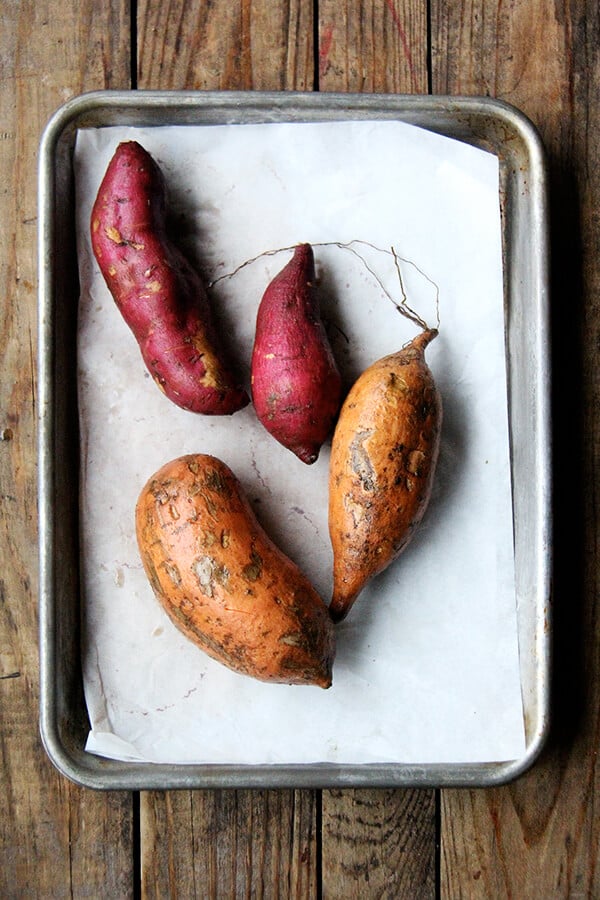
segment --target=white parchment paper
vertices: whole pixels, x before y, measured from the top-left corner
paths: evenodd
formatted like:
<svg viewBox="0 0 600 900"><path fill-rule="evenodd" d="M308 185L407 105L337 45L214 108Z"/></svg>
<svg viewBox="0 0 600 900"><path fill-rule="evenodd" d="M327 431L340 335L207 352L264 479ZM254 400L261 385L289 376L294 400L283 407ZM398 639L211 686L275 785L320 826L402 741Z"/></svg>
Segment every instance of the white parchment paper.
<svg viewBox="0 0 600 900"><path fill-rule="evenodd" d="M507 415L498 166L495 156L438 135L393 121L134 129L110 128L79 131L75 155L81 293L78 362L81 428L81 482L85 694L92 726L86 749L108 757L165 762L279 763L478 762L520 758L525 748L517 642ZM440 334L426 353L445 402L442 450L432 502L418 534L401 558L368 587L338 630L338 650L332 689L261 684L218 665L180 635L160 608L142 571L134 535L134 507L142 486L162 463L187 452L210 452L222 458L239 477L265 529L304 570L328 602L331 586L331 554L327 530L327 444L315 466L306 466L268 436L250 407L228 418L206 418L182 411L166 400L146 374L135 340L119 315L92 256L88 233L91 207L101 179L119 140L138 139L163 167L169 187L171 221L183 247L211 281L265 251L308 241L315 245L359 239L407 258L401 269L409 302L431 325L435 324L439 289ZM347 386L373 360L397 349L417 332L414 325L402 318L361 259L346 249L314 246L323 311ZM268 281L291 257L284 252L261 258L211 290L215 309L247 381L257 306ZM391 255L362 245L353 245L395 298L402 297Z"/></svg>

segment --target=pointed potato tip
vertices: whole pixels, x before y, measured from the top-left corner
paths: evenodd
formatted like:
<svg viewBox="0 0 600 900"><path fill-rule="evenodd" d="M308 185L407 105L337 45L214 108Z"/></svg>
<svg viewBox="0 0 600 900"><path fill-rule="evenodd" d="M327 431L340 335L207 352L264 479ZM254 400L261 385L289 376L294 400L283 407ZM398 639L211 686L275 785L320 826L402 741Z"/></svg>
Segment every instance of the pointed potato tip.
<svg viewBox="0 0 600 900"><path fill-rule="evenodd" d="M300 447L293 448L293 451L298 458L307 465L312 465L319 458L320 446L316 449L313 447L302 446Z"/></svg>
<svg viewBox="0 0 600 900"><path fill-rule="evenodd" d="M312 269L314 265L314 255L312 246L310 243L304 242L296 245L294 249L293 260L292 260L296 266L305 267Z"/></svg>
<svg viewBox="0 0 600 900"><path fill-rule="evenodd" d="M426 328L411 341L409 345L423 353L429 344L438 334L438 329L434 328Z"/></svg>
<svg viewBox="0 0 600 900"><path fill-rule="evenodd" d="M344 620L348 614L356 597L342 598L334 596L328 608L330 617L334 624L337 624Z"/></svg>
<svg viewBox="0 0 600 900"><path fill-rule="evenodd" d="M332 675L330 670L329 672L319 679L315 681L315 685L320 688L326 690L332 687Z"/></svg>

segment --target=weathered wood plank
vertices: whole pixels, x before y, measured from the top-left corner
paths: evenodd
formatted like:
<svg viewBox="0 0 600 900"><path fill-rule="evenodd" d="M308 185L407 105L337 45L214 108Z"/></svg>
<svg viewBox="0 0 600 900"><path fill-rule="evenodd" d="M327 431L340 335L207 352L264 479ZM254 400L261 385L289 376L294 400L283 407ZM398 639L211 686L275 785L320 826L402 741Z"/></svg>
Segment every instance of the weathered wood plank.
<svg viewBox="0 0 600 900"><path fill-rule="evenodd" d="M198 791L143 794L142 837L142 895L151 899L171 896L194 897L256 897L300 900L317 896L316 817L316 794L311 791Z"/></svg>
<svg viewBox="0 0 600 900"><path fill-rule="evenodd" d="M321 91L428 93L427 57L427 4L421 0L360 0L356 2L337 2L333 0L320 0L319 5L319 61L318 84Z"/></svg>
<svg viewBox="0 0 600 900"><path fill-rule="evenodd" d="M9 1L3 5L0 33L0 283L0 355L4 372L0 386L0 623L0 777L3 787L2 815L0 819L0 896L9 897L130 896L132 887L132 860L131 801L127 795L91 795L78 789L56 773L42 749L38 734L36 451L35 447L36 383L36 165L40 133L51 113L67 98L85 89L128 84L129 24L126 3L108 6L88 0L77 2L38 3Z"/></svg>
<svg viewBox="0 0 600 900"><path fill-rule="evenodd" d="M600 838L598 745L600 729L600 631L598 626L597 451L600 430L597 361L599 325L600 257L598 253L598 209L600 202L600 153L597 138L600 119L597 100L600 87L600 22L598 6L593 2L572 4L519 0L508 3L477 0L452 4L433 2L431 19L433 91L493 94L522 108L539 127L549 155L552 208L552 276L556 386L554 402L555 508L555 560L554 583L555 649L554 731L540 763L514 785L492 791L442 792L442 896L456 897L592 897L600 895Z"/></svg>
<svg viewBox="0 0 600 900"><path fill-rule="evenodd" d="M144 896L307 898L317 896L317 793L310 791L197 791L172 793L149 792L141 795L141 845L142 891ZM265 0L258 2L191 4L180 1L164 5L142 0L138 7L138 87L143 88L184 89L252 89L261 90L311 89L313 82L313 32L312 3L301 0L273 4Z"/></svg>
<svg viewBox="0 0 600 900"><path fill-rule="evenodd" d="M436 890L435 840L436 798L434 790L344 790L323 792L322 845L323 897L328 900L341 897L358 900L365 898L434 898Z"/></svg>
<svg viewBox="0 0 600 900"><path fill-rule="evenodd" d="M323 896L327 898L391 897L398 898L434 897L436 888L436 798L434 790L354 790L350 791L324 791L322 799L322 852ZM322 0L319 4L319 88L326 91L428 92L427 56L427 4L418 0L339 2Z"/></svg>
<svg viewBox="0 0 600 900"><path fill-rule="evenodd" d="M273 3L268 0L242 0L238 3L217 2L192 4L177 0L168 4L155 3L150 0L141 0L138 7L138 86L167 89L258 90L311 90L313 82L313 26L312 3L301 0Z"/></svg>

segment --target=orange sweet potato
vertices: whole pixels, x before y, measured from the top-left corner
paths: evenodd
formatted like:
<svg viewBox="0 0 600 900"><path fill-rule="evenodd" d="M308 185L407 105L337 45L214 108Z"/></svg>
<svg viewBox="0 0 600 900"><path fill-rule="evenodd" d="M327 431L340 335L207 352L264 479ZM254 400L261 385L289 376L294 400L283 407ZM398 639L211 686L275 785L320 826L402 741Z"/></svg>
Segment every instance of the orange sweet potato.
<svg viewBox="0 0 600 900"><path fill-rule="evenodd" d="M94 254L109 288L121 313L137 339L145 363L152 377L169 399L184 409L206 414L230 414L247 405L249 397L236 378L221 346L204 286L198 274L167 234L165 223L166 192L163 174L148 152L138 142L130 141L119 144L102 181L91 215L91 238Z"/></svg>
<svg viewBox="0 0 600 900"><path fill-rule="evenodd" d="M196 454L172 460L151 477L141 492L136 509L136 529L140 554L148 578L158 600L177 627L210 656L234 671L265 681L330 687L335 649L333 627L326 605L298 567L272 542L257 521L236 477L223 462L210 455Z"/></svg>
<svg viewBox="0 0 600 900"><path fill-rule="evenodd" d="M334 582L330 613L334 622L343 619L368 581L387 567L405 549L424 514L429 501L439 448L442 413L441 399L424 356L425 347L438 332L431 329L422 332L403 349L376 362L363 373L351 389L342 407L332 442L329 482L329 527L334 559Z"/></svg>
<svg viewBox="0 0 600 900"><path fill-rule="evenodd" d="M342 382L320 314L316 288L313 252L310 244L302 244L296 247L293 258L271 282L265 291L258 310L251 368L252 397L258 418L274 438L308 464L315 463L321 447L332 430L342 400Z"/></svg>

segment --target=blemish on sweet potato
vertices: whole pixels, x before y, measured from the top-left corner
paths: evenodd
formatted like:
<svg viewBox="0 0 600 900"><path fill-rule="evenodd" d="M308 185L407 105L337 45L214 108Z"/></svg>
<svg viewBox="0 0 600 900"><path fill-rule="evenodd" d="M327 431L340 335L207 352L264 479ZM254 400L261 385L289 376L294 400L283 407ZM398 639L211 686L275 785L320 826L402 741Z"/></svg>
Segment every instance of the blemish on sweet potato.
<svg viewBox="0 0 600 900"><path fill-rule="evenodd" d="M107 226L104 230L105 234L109 240L119 245L121 245L125 243L118 229L113 226Z"/></svg>
<svg viewBox="0 0 600 900"><path fill-rule="evenodd" d="M367 491L373 491L375 487L374 482L375 472L367 451L364 446L364 442L373 435L373 430L363 430L356 434L352 441L350 448L351 462L352 469L359 479L363 487Z"/></svg>
<svg viewBox="0 0 600 900"><path fill-rule="evenodd" d="M201 591L209 597L213 598L215 585L226 587L229 579L229 571L225 566L217 562L213 557L207 556L196 558L192 566L192 571L196 577Z"/></svg>
<svg viewBox="0 0 600 900"><path fill-rule="evenodd" d="M242 577L249 582L256 582L262 577L263 561L259 554L252 548L251 555L251 560L242 570Z"/></svg>
<svg viewBox="0 0 600 900"><path fill-rule="evenodd" d="M174 563L166 562L166 561L161 564L172 583L178 588L181 584L181 575L177 567Z"/></svg>
<svg viewBox="0 0 600 900"><path fill-rule="evenodd" d="M209 470L205 478L205 483L208 488L225 497L230 496L231 490L227 481L223 476L221 472L216 469Z"/></svg>

